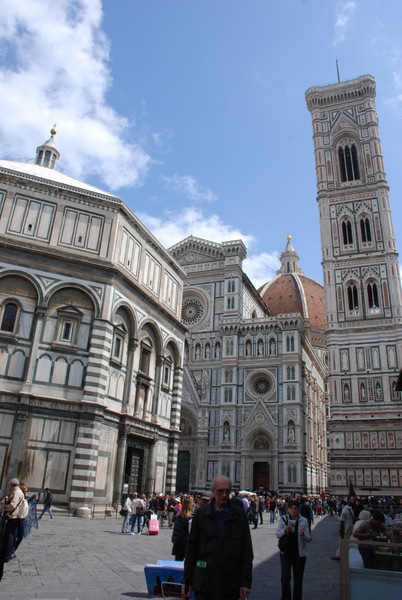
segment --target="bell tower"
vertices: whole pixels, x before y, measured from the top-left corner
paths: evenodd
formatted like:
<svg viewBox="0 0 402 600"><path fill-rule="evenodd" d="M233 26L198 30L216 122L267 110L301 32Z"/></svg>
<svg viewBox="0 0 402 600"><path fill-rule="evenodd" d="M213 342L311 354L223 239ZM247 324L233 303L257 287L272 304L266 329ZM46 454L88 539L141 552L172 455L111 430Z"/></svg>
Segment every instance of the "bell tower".
<svg viewBox="0 0 402 600"><path fill-rule="evenodd" d="M345 494L351 481L357 493L364 494L376 493L399 494L402 486L401 450L402 446L402 401L395 387L402 361L402 300L398 258L392 220L388 188L382 155L375 101L376 87L373 76L365 75L356 79L326 86L309 88L306 93L306 100L312 119L320 226L327 329L330 407L331 412L329 424L331 472L331 491L335 494Z"/></svg>

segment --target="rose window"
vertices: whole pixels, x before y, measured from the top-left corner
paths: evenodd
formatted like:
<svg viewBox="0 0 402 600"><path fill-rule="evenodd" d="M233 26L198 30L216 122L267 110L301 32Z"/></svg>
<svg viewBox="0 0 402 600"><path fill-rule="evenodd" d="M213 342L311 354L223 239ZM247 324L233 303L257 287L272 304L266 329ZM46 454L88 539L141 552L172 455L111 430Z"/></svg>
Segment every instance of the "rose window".
<svg viewBox="0 0 402 600"><path fill-rule="evenodd" d="M202 318L204 311L203 304L199 300L194 298L190 298L183 302L182 311L182 322L187 325L192 325L198 322Z"/></svg>
<svg viewBox="0 0 402 600"><path fill-rule="evenodd" d="M254 380L253 385L252 383L253 390L255 393L262 396L268 393L271 387L271 382L269 378L268 377L260 376Z"/></svg>

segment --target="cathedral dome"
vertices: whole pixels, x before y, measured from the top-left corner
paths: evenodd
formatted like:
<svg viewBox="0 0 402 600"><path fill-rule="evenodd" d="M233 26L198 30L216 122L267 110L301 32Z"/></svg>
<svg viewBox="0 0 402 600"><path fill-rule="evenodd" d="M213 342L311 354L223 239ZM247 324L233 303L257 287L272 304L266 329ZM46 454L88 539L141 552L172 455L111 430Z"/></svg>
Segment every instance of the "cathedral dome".
<svg viewBox="0 0 402 600"><path fill-rule="evenodd" d="M259 293L274 315L292 313L299 313L306 319L310 320L310 327L325 330L326 324L324 297L324 288L322 284L304 275L298 263L299 258L290 241L290 235L285 250L280 257L281 267L274 278L259 289Z"/></svg>

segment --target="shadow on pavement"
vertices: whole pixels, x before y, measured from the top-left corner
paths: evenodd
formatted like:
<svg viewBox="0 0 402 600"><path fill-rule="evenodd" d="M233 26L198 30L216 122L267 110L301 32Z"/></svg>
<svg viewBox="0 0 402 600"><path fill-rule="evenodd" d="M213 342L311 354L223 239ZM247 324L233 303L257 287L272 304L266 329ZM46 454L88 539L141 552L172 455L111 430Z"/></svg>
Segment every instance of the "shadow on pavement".
<svg viewBox="0 0 402 600"><path fill-rule="evenodd" d="M312 540L308 545L308 552L303 582L303 600L315 600L319 598L325 600L340 600L340 574L339 563L331 560L331 556L335 553L339 539L338 533L339 525L337 516L321 518L312 531ZM276 554L254 568L252 590L250 596L251 600L279 600L281 596L281 574L279 550Z"/></svg>

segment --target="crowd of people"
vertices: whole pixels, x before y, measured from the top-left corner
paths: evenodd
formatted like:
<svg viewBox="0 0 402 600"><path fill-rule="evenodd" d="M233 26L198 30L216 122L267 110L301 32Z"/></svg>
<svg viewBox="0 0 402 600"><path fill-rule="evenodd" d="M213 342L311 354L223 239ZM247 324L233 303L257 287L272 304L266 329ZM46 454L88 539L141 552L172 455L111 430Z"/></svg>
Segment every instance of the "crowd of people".
<svg viewBox="0 0 402 600"><path fill-rule="evenodd" d="M177 561L185 560L186 588L182 591L183 598L187 598L189 590L193 589L197 600L208 598L225 598L229 600L240 597L246 597L251 586L251 576L234 577L230 567L225 563L226 535L226 519L236 521L246 548L247 561L252 554L252 541L250 530L267 523L276 527L280 556L282 593L281 600L298 600L302 598L302 586L308 543L312 538L311 532L314 521L327 515L339 519L339 533L340 539L353 535L356 540L373 539L380 535L393 542L398 542L398 528L392 530L393 517L398 526L402 527L402 499L387 497L356 497L346 498L324 495L281 495L276 492L231 492L230 481L224 477L218 477L212 482L211 495L196 493L192 495L177 494L173 495L161 494L138 498L136 494L130 494L125 503L126 513L123 520L122 533L133 533L137 522L138 533L143 533L149 519L157 519L160 527L172 528L172 553ZM372 568L374 549L367 546L358 546L365 568ZM232 573L228 579L214 581L215 577L208 565L216 566L220 560L219 572ZM235 581L236 589L222 596L227 581ZM337 561L340 556L340 544L332 558ZM236 573L243 572L234 559ZM244 532L244 522L247 526L248 536ZM197 566L198 562L203 564L201 572ZM290 586L293 576L293 592ZM233 535L231 524L228 530ZM242 551L236 550L244 558Z"/></svg>
<svg viewBox="0 0 402 600"><path fill-rule="evenodd" d="M312 538L311 530L315 519L328 515L339 519L339 539L373 540L380 538L387 539L393 544L402 540L402 498L382 497L359 497L341 498L325 495L281 495L277 492L232 492L230 480L220 475L212 481L211 494L154 494L149 496L131 493L126 497L121 510L123 518L121 534L139 535L150 529L150 521L157 521L159 527L171 528L172 553L177 561L184 561L185 584L182 590L182 598L187 599L192 588L197 600L216 599L230 600L247 598L251 588L252 563L253 557L251 530L268 523L275 526L280 556L282 593L281 600L301 600L302 586L308 543ZM37 516L38 493L29 494L27 486L13 479L9 482L9 492L0 505L1 527L0 580L5 564L13 559L21 542L38 523L45 513L52 519L53 493L46 488L41 515ZM368 544L359 544L359 550L365 568L374 568L374 548ZM331 559L340 560L340 544ZM293 595L290 587L293 575Z"/></svg>

